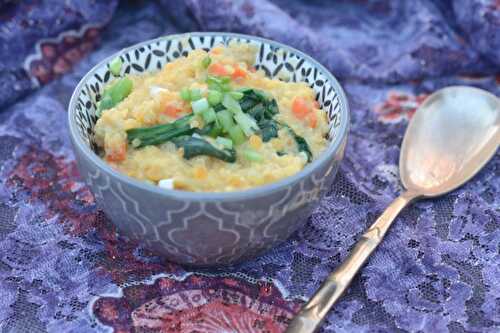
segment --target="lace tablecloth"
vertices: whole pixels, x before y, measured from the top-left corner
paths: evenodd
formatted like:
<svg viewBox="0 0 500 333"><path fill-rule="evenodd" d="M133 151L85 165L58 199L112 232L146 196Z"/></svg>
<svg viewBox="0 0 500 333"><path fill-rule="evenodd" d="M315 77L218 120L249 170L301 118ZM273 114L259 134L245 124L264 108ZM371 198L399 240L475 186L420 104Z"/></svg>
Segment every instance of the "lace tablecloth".
<svg viewBox="0 0 500 333"><path fill-rule="evenodd" d="M129 1L76 1L0 1L0 283L0 326L3 332L81 332L96 331L135 332L282 332L291 317L332 269L342 261L359 235L400 191L397 163L402 134L416 107L434 90L450 84L475 85L500 94L500 44L500 3L494 0L434 1L330 1L243 0ZM102 212L98 211L89 189L80 181L69 142L65 111L75 84L94 64L122 47L161 35L195 30L230 31L259 35L290 44L314 56L340 78L347 91L352 111L352 126L346 156L334 185L303 228L280 246L254 260L236 266L213 270L190 270L167 261L120 237ZM467 185L441 198L416 203L402 213L386 239L325 322L323 332L500 332L500 158L499 154Z"/></svg>

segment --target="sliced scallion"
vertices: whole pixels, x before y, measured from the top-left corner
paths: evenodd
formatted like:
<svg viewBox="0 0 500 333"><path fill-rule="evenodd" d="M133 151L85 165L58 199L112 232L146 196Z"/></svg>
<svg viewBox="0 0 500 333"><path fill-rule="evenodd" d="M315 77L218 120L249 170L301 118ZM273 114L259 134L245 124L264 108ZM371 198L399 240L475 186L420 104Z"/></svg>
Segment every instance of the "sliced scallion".
<svg viewBox="0 0 500 333"><path fill-rule="evenodd" d="M99 102L97 115L99 118L104 110L112 108L115 104L114 104L110 94L108 93L107 95L106 92L103 96L101 101Z"/></svg>
<svg viewBox="0 0 500 333"><path fill-rule="evenodd" d="M227 110L223 110L216 113L217 118L219 123L225 132L229 132L229 131L232 127L236 126L233 120L233 116L232 113Z"/></svg>
<svg viewBox="0 0 500 333"><path fill-rule="evenodd" d="M240 104L233 98L232 98L230 94L224 94L224 96L222 102L223 106L227 108L229 110L233 112L242 112L242 110Z"/></svg>
<svg viewBox="0 0 500 333"><path fill-rule="evenodd" d="M184 88L180 91L180 95L181 99L183 99L185 101L190 101L191 99L191 95L189 89L185 87L186 88Z"/></svg>
<svg viewBox="0 0 500 333"><path fill-rule="evenodd" d="M263 159L262 155L253 150L249 149L245 149L243 152L243 156L248 160L252 162L262 162L263 160Z"/></svg>
<svg viewBox="0 0 500 333"><path fill-rule="evenodd" d="M239 126L243 131L247 137L251 136L253 134L260 129L255 121L255 120L248 115L240 111L235 113L234 118Z"/></svg>
<svg viewBox="0 0 500 333"><path fill-rule="evenodd" d="M204 122L208 124L213 122L216 121L216 114L214 110L215 109L210 108L206 110L202 112L201 112Z"/></svg>
<svg viewBox="0 0 500 333"><path fill-rule="evenodd" d="M110 93L112 100L114 104L115 105L120 102L126 97L129 95L132 90L133 83L132 82L129 78L124 78L119 80L115 83L113 85L110 89Z"/></svg>
<svg viewBox="0 0 500 333"><path fill-rule="evenodd" d="M219 85L222 84L222 83L220 79L221 78L215 77L217 76L208 75L206 81L207 84L215 84Z"/></svg>
<svg viewBox="0 0 500 333"><path fill-rule="evenodd" d="M232 149L233 145L233 141L230 139L222 137L217 137L216 140L216 142L225 148L230 149Z"/></svg>
<svg viewBox="0 0 500 333"><path fill-rule="evenodd" d="M228 133L231 139L235 145L238 145L243 143L246 139L245 135L241 128L238 126L236 125L234 126L228 130Z"/></svg>
<svg viewBox="0 0 500 333"><path fill-rule="evenodd" d="M201 90L197 88L194 88L190 90L190 100L192 101L196 101L202 98Z"/></svg>
<svg viewBox="0 0 500 333"><path fill-rule="evenodd" d="M242 99L244 96L245 95L241 92L237 91L231 91L230 93L229 91L229 95L234 99L237 100L237 101Z"/></svg>
<svg viewBox="0 0 500 333"><path fill-rule="evenodd" d="M119 76L121 71L121 68L123 64L122 60L118 57L114 59L113 59L109 65L110 72L115 76Z"/></svg>
<svg viewBox="0 0 500 333"><path fill-rule="evenodd" d="M206 98L201 98L197 100L190 103L194 114L199 115L200 115L204 112L210 108L209 104Z"/></svg>
<svg viewBox="0 0 500 333"><path fill-rule="evenodd" d="M222 93L216 90L209 90L208 93L207 99L210 105L214 106L222 102L223 95L222 94Z"/></svg>

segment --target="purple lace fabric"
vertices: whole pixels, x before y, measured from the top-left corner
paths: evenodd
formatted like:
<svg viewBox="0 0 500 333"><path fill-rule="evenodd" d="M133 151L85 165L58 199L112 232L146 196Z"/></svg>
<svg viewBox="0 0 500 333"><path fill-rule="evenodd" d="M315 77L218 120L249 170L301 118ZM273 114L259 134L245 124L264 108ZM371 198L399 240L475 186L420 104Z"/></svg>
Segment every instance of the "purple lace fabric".
<svg viewBox="0 0 500 333"><path fill-rule="evenodd" d="M216 0L175 2L166 0L155 2L103 2L69 1L56 5L51 2L0 2L0 107L0 204L0 328L6 332L135 332L282 332L293 315L327 276L345 257L361 233L401 191L397 168L399 148L408 120L427 95L444 86L458 84L478 86L500 95L500 63L498 0L437 1L334 1L229 1ZM98 208L91 193L79 178L70 144L66 122L66 108L77 81L97 62L121 48L159 35L196 30L222 30L255 34L285 42L309 53L340 77L350 99L352 123L347 152L334 185L304 227L287 241L257 259L224 269L192 270L172 263L121 237ZM499 332L500 326L500 158L498 153L477 176L461 188L438 199L417 202L402 213L384 241L325 322L323 332Z"/></svg>

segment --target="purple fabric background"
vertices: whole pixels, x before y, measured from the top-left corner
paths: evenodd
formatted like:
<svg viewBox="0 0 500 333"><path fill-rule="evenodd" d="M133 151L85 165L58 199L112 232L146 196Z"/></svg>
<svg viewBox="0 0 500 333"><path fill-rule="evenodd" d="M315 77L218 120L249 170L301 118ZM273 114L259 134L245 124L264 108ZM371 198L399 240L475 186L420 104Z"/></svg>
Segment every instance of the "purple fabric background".
<svg viewBox="0 0 500 333"><path fill-rule="evenodd" d="M218 304L232 294L238 309L227 310L225 329L260 332L259 326L241 329L238 323L252 317L276 324L276 308L289 316L311 295L328 273L342 261L359 235L401 190L397 174L398 149L409 118L428 93L451 84L475 85L500 95L500 4L493 0L437 1L283 1L164 0L151 2L71 1L56 4L48 1L0 2L0 231L0 328L5 332L70 332L105 331L172 331L166 320L155 322L150 312L138 317L140 306L161 296L170 299L199 288L220 291L209 295L204 306L190 307L188 312L219 320L211 332L222 330ZM311 54L340 78L347 91L352 111L352 126L346 156L334 186L302 230L297 231L290 240L256 260L223 269L194 271L171 263L120 237L96 206L91 193L79 179L70 145L66 124L66 107L75 84L95 63L123 47L161 35L194 30L220 30L255 34L287 43ZM498 153L482 172L465 186L441 198L417 203L404 211L382 245L324 324L324 332L499 332L500 326L500 157ZM253 300L260 307L251 307L245 297ZM184 325L197 324L186 319ZM187 326L177 331L189 332Z"/></svg>

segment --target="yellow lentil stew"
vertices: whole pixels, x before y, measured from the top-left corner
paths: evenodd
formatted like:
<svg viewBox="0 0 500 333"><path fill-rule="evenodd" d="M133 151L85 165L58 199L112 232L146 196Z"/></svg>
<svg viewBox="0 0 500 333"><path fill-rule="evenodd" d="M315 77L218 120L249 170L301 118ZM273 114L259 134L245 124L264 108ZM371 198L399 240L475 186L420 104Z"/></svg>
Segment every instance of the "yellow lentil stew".
<svg viewBox="0 0 500 333"><path fill-rule="evenodd" d="M216 46L209 51L195 50L188 55L167 64L159 72L117 78L106 87L98 104L98 120L95 127L95 140L102 149L103 158L114 168L128 176L170 189L219 192L241 190L267 184L295 174L320 154L327 144L326 136L328 129L327 116L316 101L314 92L305 82L287 82L266 77L264 72L253 67L256 49L249 44L232 44L226 47ZM120 72L121 61L117 59L110 63L110 71L117 76Z"/></svg>

